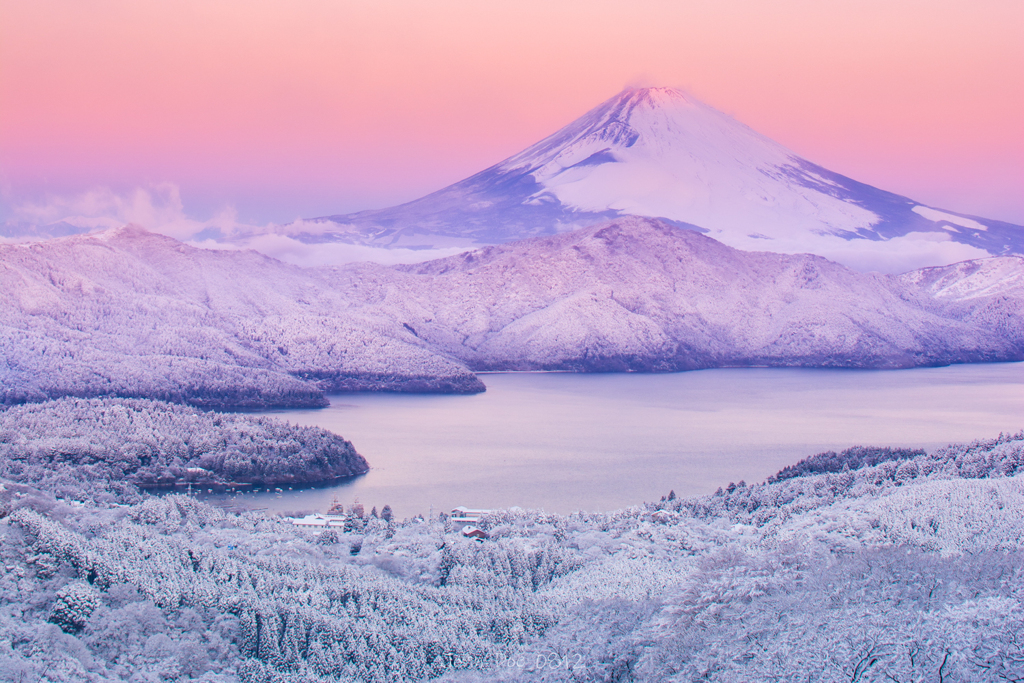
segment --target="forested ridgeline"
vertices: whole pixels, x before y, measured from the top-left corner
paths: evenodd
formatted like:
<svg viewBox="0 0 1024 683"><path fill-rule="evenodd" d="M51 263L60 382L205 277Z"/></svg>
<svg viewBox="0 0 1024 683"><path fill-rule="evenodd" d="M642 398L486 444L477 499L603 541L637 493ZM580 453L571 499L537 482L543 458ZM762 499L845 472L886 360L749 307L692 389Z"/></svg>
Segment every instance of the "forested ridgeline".
<svg viewBox="0 0 1024 683"><path fill-rule="evenodd" d="M296 268L253 252L224 252L196 249L130 225L117 231L21 245L0 245L0 406L67 396L152 398L216 409L262 409L278 407L321 407L327 404L324 392L356 390L466 392L483 392L484 386L464 365L432 350L397 321L366 314L346 296L333 290L328 271Z"/></svg>
<svg viewBox="0 0 1024 683"><path fill-rule="evenodd" d="M204 412L192 407L142 399L66 399L16 406L0 412L0 477L42 488L62 498L77 500L124 502L138 499L137 487L158 487L194 483L202 486L307 484L319 483L366 472L369 466L348 441L322 428L293 425L272 418Z"/></svg>
<svg viewBox="0 0 1024 683"><path fill-rule="evenodd" d="M888 461L903 460L927 454L923 449L912 449L881 447L883 448L857 446L845 450L838 454L832 451L817 454L804 459L793 465L784 468L767 480L771 483L800 476L858 469L867 466L872 466Z"/></svg>
<svg viewBox="0 0 1024 683"><path fill-rule="evenodd" d="M298 268L252 252L196 249L135 227L32 244L0 246L0 405L68 396L155 398L217 409L323 406L329 391L479 392L486 388L471 370L664 371L743 366L897 368L1024 359L1024 258L1018 256L979 260L892 277L858 273L818 256L739 251L702 235L653 219L626 217L568 233L492 247L411 266L393 267L365 263L336 268Z"/></svg>
<svg viewBox="0 0 1024 683"><path fill-rule="evenodd" d="M0 670L11 680L63 681L170 680L240 681L401 681L440 678L453 681L1017 680L1024 676L1024 473L1024 433L871 464L861 451L849 456L863 466L801 475L756 485L734 484L715 494L684 499L674 497L616 512L561 516L514 509L492 513L479 522L490 538L478 542L463 537L448 518L389 520L350 505L343 528L310 531L258 513L230 514L184 496L152 497L128 506L79 502L9 481L0 493L6 518L0 527L3 608L0 612Z"/></svg>

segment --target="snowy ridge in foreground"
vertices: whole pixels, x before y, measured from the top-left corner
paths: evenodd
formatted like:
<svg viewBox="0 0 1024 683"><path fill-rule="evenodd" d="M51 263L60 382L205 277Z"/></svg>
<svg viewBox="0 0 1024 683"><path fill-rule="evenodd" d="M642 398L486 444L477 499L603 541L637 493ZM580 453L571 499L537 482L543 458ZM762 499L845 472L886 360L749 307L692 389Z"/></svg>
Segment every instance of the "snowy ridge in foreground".
<svg viewBox="0 0 1024 683"><path fill-rule="evenodd" d="M889 245L888 252L919 248L938 249L933 242L953 242L964 248L945 252L974 256L1024 253L1024 228L1008 223L939 210L853 180L812 163L686 93L670 88L630 88L605 102L561 130L516 155L469 178L417 200L396 207L318 219L320 230L303 235L309 241L334 240L384 246L441 246L460 240L465 244L497 244L539 235L551 235L626 215L662 218L676 225L704 232L724 243L739 249L826 255L843 263L881 257L886 251L885 242L900 237L899 246Z"/></svg>
<svg viewBox="0 0 1024 683"><path fill-rule="evenodd" d="M5 519L0 524L3 558L0 667L6 677L46 681L109 681L150 676L218 681L441 680L651 681L804 679L881 681L911 679L1010 680L1024 676L1024 656L1017 634L1023 630L1024 433L854 469L751 486L733 485L715 495L641 505L616 512L560 516L516 509L495 512L481 522L491 537L482 543L464 539L445 519L388 521L351 506L344 527L314 533L256 513L229 514L179 495L124 507L86 505L6 481L0 493Z"/></svg>

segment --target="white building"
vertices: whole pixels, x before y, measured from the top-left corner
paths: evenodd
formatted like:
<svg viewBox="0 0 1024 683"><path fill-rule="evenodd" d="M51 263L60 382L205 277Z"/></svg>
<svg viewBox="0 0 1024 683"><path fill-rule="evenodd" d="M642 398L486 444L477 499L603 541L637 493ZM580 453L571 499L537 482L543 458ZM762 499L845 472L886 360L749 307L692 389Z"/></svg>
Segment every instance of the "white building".
<svg viewBox="0 0 1024 683"><path fill-rule="evenodd" d="M344 516L328 515L317 513L301 518L291 518L292 525L303 527L343 527L346 519Z"/></svg>
<svg viewBox="0 0 1024 683"><path fill-rule="evenodd" d="M485 509L473 509L462 506L452 509L450 520L455 530L459 530L465 532L467 528L475 526L481 518L493 511Z"/></svg>

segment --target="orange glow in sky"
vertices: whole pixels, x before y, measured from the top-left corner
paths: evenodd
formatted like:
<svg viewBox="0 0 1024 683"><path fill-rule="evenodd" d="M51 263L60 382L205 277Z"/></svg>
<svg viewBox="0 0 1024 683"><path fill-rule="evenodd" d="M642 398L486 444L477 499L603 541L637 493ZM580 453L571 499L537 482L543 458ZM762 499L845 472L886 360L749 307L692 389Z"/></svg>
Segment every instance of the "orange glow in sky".
<svg viewBox="0 0 1024 683"><path fill-rule="evenodd" d="M414 198L488 167L553 132L631 83L679 86L814 162L867 183L950 209L1024 224L1024 4L1018 0L925 1L597 0L430 0L92 0L0 0L0 197L6 203L103 187L124 190L164 182L178 184L186 205L200 211L231 205L251 221L278 221L389 205Z"/></svg>

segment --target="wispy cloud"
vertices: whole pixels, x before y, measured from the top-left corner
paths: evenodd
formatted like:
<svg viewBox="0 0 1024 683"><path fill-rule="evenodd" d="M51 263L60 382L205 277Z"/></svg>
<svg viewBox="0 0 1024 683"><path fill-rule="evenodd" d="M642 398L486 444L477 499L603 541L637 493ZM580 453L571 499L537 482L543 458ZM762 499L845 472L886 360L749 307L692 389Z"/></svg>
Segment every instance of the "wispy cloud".
<svg viewBox="0 0 1024 683"><path fill-rule="evenodd" d="M81 232L109 229L132 223L153 231L179 239L187 239L205 230L215 228L228 235L243 227L237 223L235 210L226 206L208 219L196 219L186 215L178 186L172 183L161 183L119 194L108 188L96 188L71 196L49 195L45 200L15 204L7 220L7 235L12 236L15 231L30 232L44 237L66 232L66 226L71 226ZM62 230L54 230L54 226L61 226Z"/></svg>
<svg viewBox="0 0 1024 683"><path fill-rule="evenodd" d="M847 239L834 235L809 234L789 239L765 239L753 234L731 246L750 251L765 251L788 254L807 253L816 254L860 272L876 272L896 274L926 267L947 265L955 262L990 257L989 253L979 248L954 241L946 231L913 232L886 240Z"/></svg>
<svg viewBox="0 0 1024 683"><path fill-rule="evenodd" d="M338 265L358 261L371 261L383 264L414 263L464 252L467 247L452 244L432 249L383 248L335 242L309 244L296 238L301 234L319 232L323 226L298 219L288 224L253 225L240 222L233 208L227 205L205 219L187 215L178 187L171 183L163 183L120 194L104 187L67 197L53 196L42 202L22 202L10 210L6 231L0 231L0 242L22 241L27 237L54 237L76 232L89 232L119 227L131 223L201 248L216 249L251 249L286 262L302 266ZM767 250L784 253L813 252L862 272L873 271L895 273L990 256L984 250L954 241L946 232L909 233L883 242L861 239L847 240L831 235L807 236L798 240L751 240L733 246L753 250Z"/></svg>
<svg viewBox="0 0 1024 683"><path fill-rule="evenodd" d="M294 265L308 267L338 265L355 262L366 261L389 265L404 263L416 263L457 254L467 250L463 247L422 250L395 248L381 248L341 243L322 243L308 244L287 235L267 233L226 242L210 239L186 242L192 246L201 248L227 250L250 249Z"/></svg>
<svg viewBox="0 0 1024 683"><path fill-rule="evenodd" d="M861 239L851 240L821 249L818 253L825 257L862 272L874 271L891 274L896 274L926 267L946 265L956 262L989 257L989 253L977 247L953 241L948 234L940 232L913 232L883 241Z"/></svg>
<svg viewBox="0 0 1024 683"><path fill-rule="evenodd" d="M239 222L235 209L227 205L208 218L197 218L186 213L178 186L171 183L162 183L124 193L118 193L107 188L98 188L71 196L51 196L42 201L16 203L11 210L0 238L0 243L62 236L73 233L89 233L135 224L153 232L169 236L200 248L228 250L251 249L293 264L303 266L339 265L357 261L371 261L384 264L414 263L463 252L465 247L431 249L388 249L341 243L306 244L292 236L317 230L319 226L299 219L287 225L256 225Z"/></svg>

